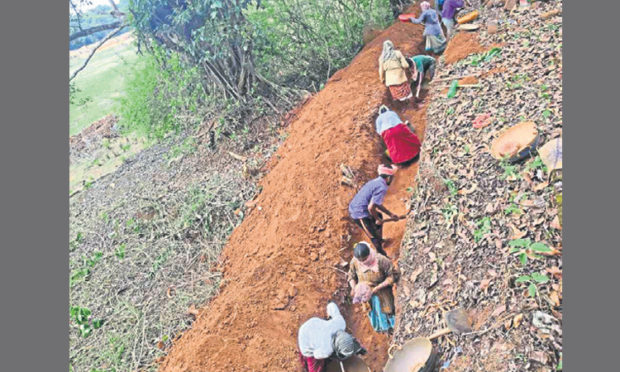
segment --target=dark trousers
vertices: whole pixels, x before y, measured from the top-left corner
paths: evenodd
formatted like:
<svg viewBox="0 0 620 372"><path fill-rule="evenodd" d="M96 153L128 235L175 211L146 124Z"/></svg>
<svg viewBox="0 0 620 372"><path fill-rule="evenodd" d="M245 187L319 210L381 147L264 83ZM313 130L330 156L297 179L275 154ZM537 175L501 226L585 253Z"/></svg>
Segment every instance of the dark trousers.
<svg viewBox="0 0 620 372"><path fill-rule="evenodd" d="M382 229L383 225L377 225L374 218L371 216L359 219L354 219L354 221L359 227L363 229L366 234L371 240L377 251L382 255L387 256L387 253L383 250L382 245ZM382 217L380 213L378 215Z"/></svg>

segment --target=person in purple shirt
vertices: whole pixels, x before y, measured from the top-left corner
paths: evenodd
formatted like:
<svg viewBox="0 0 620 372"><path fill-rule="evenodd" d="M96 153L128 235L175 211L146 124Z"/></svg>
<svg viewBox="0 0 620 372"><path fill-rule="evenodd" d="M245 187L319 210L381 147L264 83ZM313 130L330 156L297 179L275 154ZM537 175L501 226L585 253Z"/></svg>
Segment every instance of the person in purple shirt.
<svg viewBox="0 0 620 372"><path fill-rule="evenodd" d="M454 18L457 11L457 9L464 7L464 0L445 0L443 4L441 15L442 17L442 23L445 25L449 39L453 35L455 23L456 23Z"/></svg>
<svg viewBox="0 0 620 372"><path fill-rule="evenodd" d="M379 211L384 212L393 219L400 218L382 205L389 185L391 184L396 168L383 165L379 165L378 170L379 177L367 182L358 192L351 201L349 205L349 215L359 227L363 229L365 233L371 240L377 251L387 257L386 253L382 247L382 230L383 216Z"/></svg>

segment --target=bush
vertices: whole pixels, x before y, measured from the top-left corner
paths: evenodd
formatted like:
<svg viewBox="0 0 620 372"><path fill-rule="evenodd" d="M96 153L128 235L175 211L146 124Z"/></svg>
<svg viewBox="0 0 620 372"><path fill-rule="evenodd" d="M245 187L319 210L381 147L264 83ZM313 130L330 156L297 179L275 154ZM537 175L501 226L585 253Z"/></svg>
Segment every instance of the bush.
<svg viewBox="0 0 620 372"><path fill-rule="evenodd" d="M249 6L245 13L249 21L253 26L253 38L255 43L256 65L260 72L268 78L286 86L293 86L305 89L316 88L324 82L337 70L347 65L363 45L363 29L367 26L383 28L392 21L392 14L389 0L372 1L368 0L310 0L299 2L293 2L281 0L260 1L261 7Z"/></svg>
<svg viewBox="0 0 620 372"><path fill-rule="evenodd" d="M197 113L200 101L204 100L204 93L200 84L200 77L195 68L185 68L181 63L177 54L172 54L165 58L162 49L155 49L153 54L144 56L135 68L126 86L126 95L121 100L120 113L121 117L119 125L125 131L137 132L150 138L161 139L171 132L180 130L183 126L190 124L179 119L179 115Z"/></svg>

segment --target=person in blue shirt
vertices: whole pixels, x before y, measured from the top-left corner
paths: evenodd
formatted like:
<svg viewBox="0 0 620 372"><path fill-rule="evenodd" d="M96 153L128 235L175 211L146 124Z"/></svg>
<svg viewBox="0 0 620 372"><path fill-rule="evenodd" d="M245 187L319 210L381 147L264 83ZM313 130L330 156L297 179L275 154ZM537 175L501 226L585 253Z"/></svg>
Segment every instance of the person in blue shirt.
<svg viewBox="0 0 620 372"><path fill-rule="evenodd" d="M443 33L439 19L439 15L435 9L431 9L430 5L427 1L423 1L420 5L420 9L423 10L419 18L410 18L411 22L418 24L423 23L425 26L423 35L425 36L426 42L425 50L428 52L431 51L437 54L442 53L447 45L447 41Z"/></svg>
<svg viewBox="0 0 620 372"><path fill-rule="evenodd" d="M351 201L349 205L349 215L353 220L366 234L380 254L387 256L382 246L383 241L382 234L383 215L379 212L383 212L393 219L400 218L382 205L389 185L392 181L396 168L383 165L379 165L378 170L378 177L366 183L358 192Z"/></svg>

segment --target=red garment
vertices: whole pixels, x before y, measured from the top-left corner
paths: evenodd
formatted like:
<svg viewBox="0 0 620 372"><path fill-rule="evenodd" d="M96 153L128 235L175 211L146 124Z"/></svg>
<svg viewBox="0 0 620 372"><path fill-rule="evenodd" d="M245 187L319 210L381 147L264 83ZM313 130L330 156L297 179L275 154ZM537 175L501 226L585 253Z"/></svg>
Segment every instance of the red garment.
<svg viewBox="0 0 620 372"><path fill-rule="evenodd" d="M297 352L299 353L300 361L302 364L304 371L311 372L325 372L326 368L326 359L316 359L313 357L306 357L301 354L301 352Z"/></svg>
<svg viewBox="0 0 620 372"><path fill-rule="evenodd" d="M394 127L384 131L382 137L387 147L392 162L396 164L402 163L412 159L420 153L421 143L417 136L403 123L401 123Z"/></svg>
<svg viewBox="0 0 620 372"><path fill-rule="evenodd" d="M413 96L411 90L410 86L408 81L405 81L405 82L399 85L393 85L389 86L389 90L392 96L395 100L403 101L412 97Z"/></svg>

